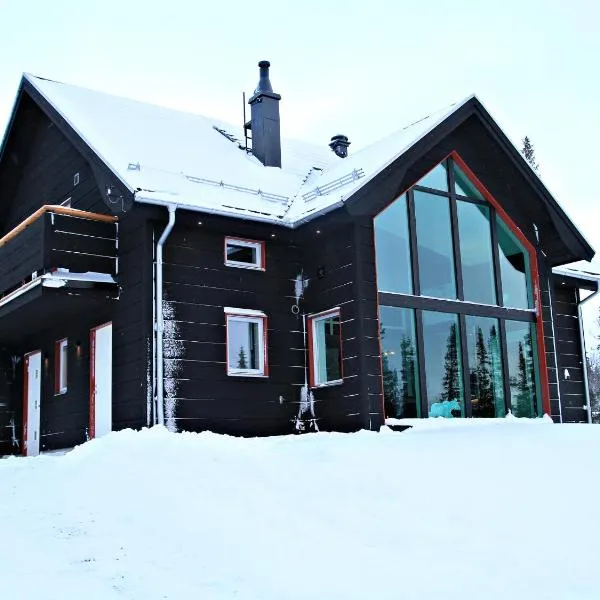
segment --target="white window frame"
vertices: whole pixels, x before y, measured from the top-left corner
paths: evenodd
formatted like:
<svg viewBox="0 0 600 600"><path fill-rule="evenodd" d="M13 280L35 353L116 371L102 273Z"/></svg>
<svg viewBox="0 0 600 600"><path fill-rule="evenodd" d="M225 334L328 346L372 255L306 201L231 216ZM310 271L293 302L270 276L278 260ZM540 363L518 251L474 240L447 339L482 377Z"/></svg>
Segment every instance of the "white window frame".
<svg viewBox="0 0 600 600"><path fill-rule="evenodd" d="M227 372L228 376L259 377L268 377L267 329L267 315L261 311L246 309L241 309L229 307L224 308L226 323L226 358ZM229 348L230 344L229 335L229 326L231 322L257 323L258 327L258 359L259 369L242 369L229 365Z"/></svg>
<svg viewBox="0 0 600 600"><path fill-rule="evenodd" d="M225 265L231 267L264 271L266 270L265 243L261 241L247 239L227 236L225 237L224 252ZM228 259L227 251L228 245L233 245L243 247L251 248L256 250L256 261L253 263L249 263L238 261Z"/></svg>
<svg viewBox="0 0 600 600"><path fill-rule="evenodd" d="M68 387L68 338L64 338L55 342L55 379L56 377L55 386L55 395L61 395L67 393Z"/></svg>
<svg viewBox="0 0 600 600"><path fill-rule="evenodd" d="M341 311L339 307L335 308L308 316L310 344L309 350L310 358L310 383L312 388L327 387L343 384L343 361L342 334ZM320 321L328 319L336 316L340 319L340 368L341 378L329 381L319 381L319 372L318 368L319 350L317 342L317 325Z"/></svg>

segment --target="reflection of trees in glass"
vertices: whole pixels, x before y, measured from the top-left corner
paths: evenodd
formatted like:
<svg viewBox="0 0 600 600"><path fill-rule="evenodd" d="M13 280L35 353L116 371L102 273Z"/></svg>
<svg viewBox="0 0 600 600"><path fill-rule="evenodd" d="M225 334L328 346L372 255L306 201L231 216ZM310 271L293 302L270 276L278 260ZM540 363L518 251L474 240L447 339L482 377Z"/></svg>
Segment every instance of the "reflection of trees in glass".
<svg viewBox="0 0 600 600"><path fill-rule="evenodd" d="M489 342L490 356L490 367L492 383L492 389L493 395L496 400L495 405L495 416L500 418L505 416L506 413L504 401L502 362L501 347L498 332L495 324L493 325L490 332Z"/></svg>
<svg viewBox="0 0 600 600"><path fill-rule="evenodd" d="M460 370L460 361L458 353L458 340L457 327L456 323L451 323L449 334L448 333L446 352L444 360L444 374L442 383L443 389L441 396L441 400L455 400L462 401L463 395L462 380Z"/></svg>
<svg viewBox="0 0 600 600"><path fill-rule="evenodd" d="M400 341L400 375L397 369L390 365L389 352L383 352L382 359L384 398L386 416L398 418L416 416L415 410L410 410L415 401L416 393L415 349L413 341L409 336L403 336ZM385 336L385 328L380 329L382 344Z"/></svg>
<svg viewBox="0 0 600 600"><path fill-rule="evenodd" d="M525 344L519 340L518 349L518 364L517 389L516 416L521 417L530 417L534 416L532 402L533 390L530 381L530 372L527 355L528 353L527 346L531 346L531 336L527 334Z"/></svg>
<svg viewBox="0 0 600 600"><path fill-rule="evenodd" d="M238 361L237 368L244 369L248 369L246 355L243 346L240 346L240 350L238 356Z"/></svg>
<svg viewBox="0 0 600 600"><path fill-rule="evenodd" d="M484 337L483 331L481 327L477 327L476 332L476 366L474 370L471 374L471 388L473 399L478 401L473 403L473 416L480 417L495 417L493 386L491 372L491 363Z"/></svg>

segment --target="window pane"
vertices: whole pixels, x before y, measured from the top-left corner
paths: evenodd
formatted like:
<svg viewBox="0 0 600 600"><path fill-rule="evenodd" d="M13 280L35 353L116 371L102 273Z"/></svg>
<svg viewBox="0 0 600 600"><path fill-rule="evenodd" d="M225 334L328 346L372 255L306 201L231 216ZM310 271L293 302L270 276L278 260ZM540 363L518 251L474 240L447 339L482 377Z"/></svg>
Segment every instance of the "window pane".
<svg viewBox="0 0 600 600"><path fill-rule="evenodd" d="M60 386L61 390L67 389L67 370L68 350L67 343L62 343L61 346L61 351L60 374Z"/></svg>
<svg viewBox="0 0 600 600"><path fill-rule="evenodd" d="M227 260L252 264L258 264L257 248L243 245L238 245L228 241L226 250L227 254Z"/></svg>
<svg viewBox="0 0 600 600"><path fill-rule="evenodd" d="M529 262L529 256L522 248L521 244L503 221L497 216L497 233L504 305L517 308L528 308L532 307L528 283L530 279Z"/></svg>
<svg viewBox="0 0 600 600"><path fill-rule="evenodd" d="M537 391L535 371L535 329L533 324L526 322L510 321L505 321L510 390L511 396L510 401L512 413L518 417L533 417L537 415Z"/></svg>
<svg viewBox="0 0 600 600"><path fill-rule="evenodd" d="M452 314L423 311L423 336L425 364L426 385L430 417L459 417L464 415L464 395L459 324L458 315Z"/></svg>
<svg viewBox="0 0 600 600"><path fill-rule="evenodd" d="M498 320L493 318L466 316L466 338L469 365L472 417L504 417L506 413L504 402L502 359Z"/></svg>
<svg viewBox="0 0 600 600"><path fill-rule="evenodd" d="M457 201L457 208L463 280L464 300L488 304L496 304L496 298L489 207L469 202Z"/></svg>
<svg viewBox="0 0 600 600"><path fill-rule="evenodd" d="M228 359L229 367L233 369L260 369L259 344L259 326L257 322L229 319L228 324L228 349L229 355Z"/></svg>
<svg viewBox="0 0 600 600"><path fill-rule="evenodd" d="M484 200L483 196L477 189L467 176L463 172L453 161L453 170L455 182L455 192L462 195Z"/></svg>
<svg viewBox="0 0 600 600"><path fill-rule="evenodd" d="M434 297L456 299L456 289L449 198L416 191L414 192L418 257L421 294Z"/></svg>
<svg viewBox="0 0 600 600"><path fill-rule="evenodd" d="M420 180L415 184L417 185L447 192L448 190L447 163L443 162L437 166Z"/></svg>
<svg viewBox="0 0 600 600"><path fill-rule="evenodd" d="M384 390L385 412L386 417L400 418L421 417L419 379L418 370L414 311L411 309L380 306L380 318L382 353L383 384Z"/></svg>
<svg viewBox="0 0 600 600"><path fill-rule="evenodd" d="M330 317L316 320L314 323L315 343L316 379L315 383L320 384L342 379L341 364L340 315Z"/></svg>
<svg viewBox="0 0 600 600"><path fill-rule="evenodd" d="M401 293L412 293L412 277L410 257L409 231L406 196L405 194L396 200L374 219L377 275L378 289L382 291Z"/></svg>

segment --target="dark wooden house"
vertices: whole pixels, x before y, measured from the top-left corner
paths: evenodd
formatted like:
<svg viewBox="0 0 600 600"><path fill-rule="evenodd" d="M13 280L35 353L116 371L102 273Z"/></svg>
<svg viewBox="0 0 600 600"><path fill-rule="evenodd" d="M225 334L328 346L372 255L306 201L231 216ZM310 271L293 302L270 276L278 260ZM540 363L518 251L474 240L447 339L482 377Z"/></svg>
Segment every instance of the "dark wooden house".
<svg viewBox="0 0 600 600"><path fill-rule="evenodd" d="M23 77L0 153L0 454L36 452L68 447L112 430L164 423L173 430L207 430L238 435L271 435L311 429L349 431L430 416L457 417L551 416L556 421L587 422L588 406L580 332L579 289L596 290L597 282L552 268L593 257L593 250L475 96L428 117L359 152L348 152L349 138L337 135L325 148L280 138L279 97L269 82L269 63L261 62L259 85L250 100L250 120L240 129L212 120L27 75Z"/></svg>

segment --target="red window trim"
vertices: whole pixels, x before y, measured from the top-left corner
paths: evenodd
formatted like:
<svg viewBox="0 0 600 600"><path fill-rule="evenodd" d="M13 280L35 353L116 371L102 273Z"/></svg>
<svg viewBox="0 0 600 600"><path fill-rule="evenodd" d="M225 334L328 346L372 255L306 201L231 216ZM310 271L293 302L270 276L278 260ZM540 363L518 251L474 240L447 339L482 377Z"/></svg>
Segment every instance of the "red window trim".
<svg viewBox="0 0 600 600"><path fill-rule="evenodd" d="M535 249L519 228L465 162L456 150L453 150L432 167L427 174L448 158L453 159L481 194L495 209L497 213L523 245L529 256L530 260L531 276L533 291L534 306L536 317L535 326L536 326L540 383L542 399L542 412L551 415L549 384L546 354L546 348L543 327L541 294L537 255ZM382 419L385 419L385 408L383 371L381 367L382 411ZM379 300L377 300L378 314L378 332L380 351L381 356L381 326L379 312ZM395 196L393 201L419 183L415 182ZM374 215L374 218L392 203L388 204ZM375 249L374 227L372 233L372 242Z"/></svg>
<svg viewBox="0 0 600 600"><path fill-rule="evenodd" d="M268 332L268 317L263 314L251 314L251 312L244 314L244 309L239 309L240 312L229 312L225 309L225 351L226 349L225 363L227 375L231 377L269 378L269 369L267 336ZM263 372L259 374L247 373L231 373L229 365L229 317L252 319L258 319L262 320L263 334Z"/></svg>
<svg viewBox="0 0 600 600"><path fill-rule="evenodd" d="M236 268L245 268L251 270L255 270L266 271L266 245L265 241L245 238L234 236L225 236L224 241L224 265ZM258 266L248 265L248 266L228 264L227 251L227 244L229 241L236 242L242 242L259 245L260 247L260 265Z"/></svg>
<svg viewBox="0 0 600 600"><path fill-rule="evenodd" d="M63 338L56 341L54 345L54 395L61 395L66 393L68 389L68 377L63 389L61 386L61 382L62 350L63 343L68 344L68 338ZM68 363L67 368L68 370Z"/></svg>
<svg viewBox="0 0 600 600"><path fill-rule="evenodd" d="M344 376L342 333L341 308L338 307L317 313L307 315L308 343L309 379L309 384L311 388L329 387L342 384ZM315 321L335 315L339 316L340 322L339 336L340 342L340 379L333 382L316 383L316 377L314 359L315 361L314 340L313 325Z"/></svg>

